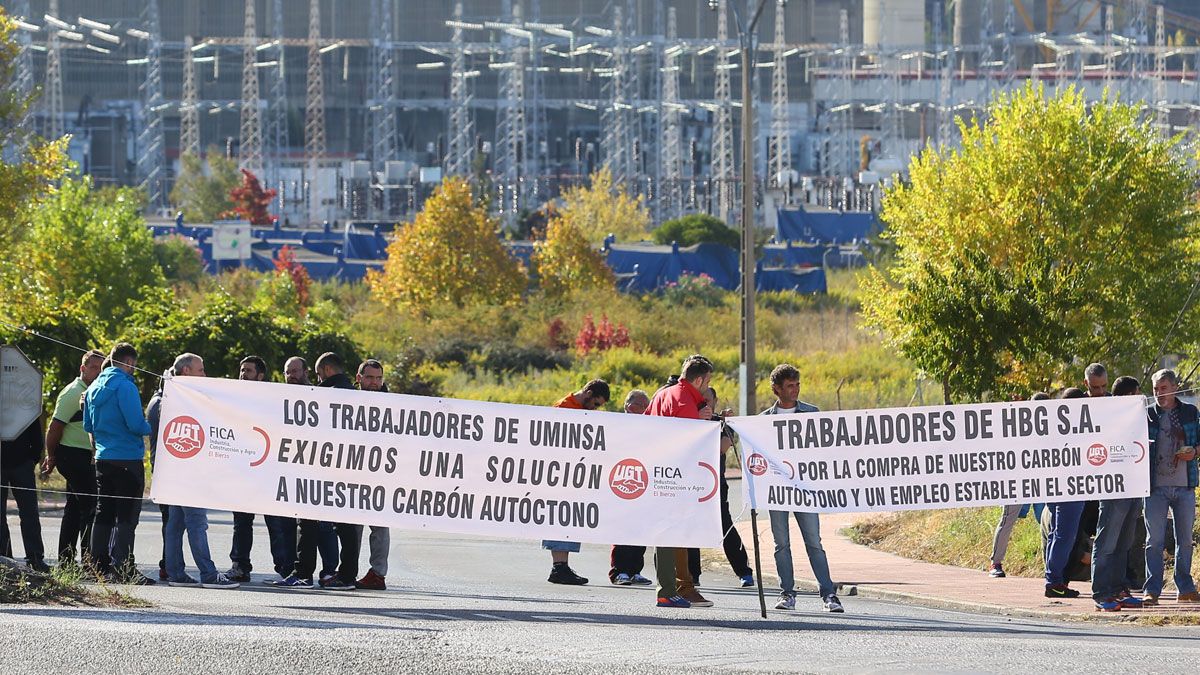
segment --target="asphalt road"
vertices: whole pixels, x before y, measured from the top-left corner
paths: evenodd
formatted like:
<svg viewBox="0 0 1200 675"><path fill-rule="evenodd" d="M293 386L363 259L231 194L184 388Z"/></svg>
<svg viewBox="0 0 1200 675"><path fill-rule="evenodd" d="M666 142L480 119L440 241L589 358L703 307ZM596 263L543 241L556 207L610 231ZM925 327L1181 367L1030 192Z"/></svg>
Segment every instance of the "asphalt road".
<svg viewBox="0 0 1200 675"><path fill-rule="evenodd" d="M550 556L534 542L460 537L393 530L388 592L281 591L261 583L271 568L266 533L259 519L254 543L255 582L230 591L152 586L131 590L155 604L153 609L129 610L0 605L0 662L5 672L236 673L512 672L529 673L706 671L827 672L902 671L981 672L1190 671L1200 659L1200 630L1192 628L1138 628L980 616L843 597L846 614L823 614L816 596L800 596L796 612L769 610L768 619L760 619L756 594L738 587L729 568L706 571L701 591L716 603L716 608L673 610L655 608L653 588L615 587L606 583L607 550L594 544L572 558L573 568L593 581L586 587L562 587L546 583ZM138 538L138 559L152 564L159 556L157 509L145 508ZM232 521L226 512L211 514L210 539L219 568L226 568ZM46 517L45 542L56 542L55 518Z"/></svg>

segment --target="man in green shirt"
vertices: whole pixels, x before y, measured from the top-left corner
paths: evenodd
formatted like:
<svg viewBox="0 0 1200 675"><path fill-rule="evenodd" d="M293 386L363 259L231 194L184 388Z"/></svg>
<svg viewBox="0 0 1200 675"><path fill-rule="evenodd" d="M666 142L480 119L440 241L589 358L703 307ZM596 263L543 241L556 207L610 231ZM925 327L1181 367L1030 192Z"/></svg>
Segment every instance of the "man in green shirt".
<svg viewBox="0 0 1200 675"><path fill-rule="evenodd" d="M56 468L66 481L67 494L60 533L58 555L60 565L75 562L75 554L80 541L84 542L83 550L87 550L96 508L97 483L90 438L83 428L81 400L88 387L99 376L105 358L104 354L92 349L83 356L78 377L59 392L46 437L46 456L42 464L42 472L45 476Z"/></svg>

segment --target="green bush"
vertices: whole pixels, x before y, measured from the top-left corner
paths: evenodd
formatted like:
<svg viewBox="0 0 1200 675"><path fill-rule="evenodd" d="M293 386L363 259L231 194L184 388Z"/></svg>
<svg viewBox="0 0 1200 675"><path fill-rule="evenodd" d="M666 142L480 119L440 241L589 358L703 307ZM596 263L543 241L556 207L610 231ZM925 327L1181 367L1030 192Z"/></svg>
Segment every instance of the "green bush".
<svg viewBox="0 0 1200 675"><path fill-rule="evenodd" d="M705 214L690 214L679 218L666 221L651 234L656 243L664 245L676 243L680 246L690 246L700 243L713 243L725 245L736 250L740 248L740 233L729 227L718 218Z"/></svg>
<svg viewBox="0 0 1200 675"><path fill-rule="evenodd" d="M703 273L696 275L683 273L676 282L669 282L661 291L662 297L672 305L688 307L698 306L717 307L723 305L728 292L715 284L711 276Z"/></svg>
<svg viewBox="0 0 1200 675"><path fill-rule="evenodd" d="M154 255L162 269L164 276L168 282L185 283L195 287L199 286L205 275L205 265L200 251L191 240L177 234L155 241L154 246Z"/></svg>

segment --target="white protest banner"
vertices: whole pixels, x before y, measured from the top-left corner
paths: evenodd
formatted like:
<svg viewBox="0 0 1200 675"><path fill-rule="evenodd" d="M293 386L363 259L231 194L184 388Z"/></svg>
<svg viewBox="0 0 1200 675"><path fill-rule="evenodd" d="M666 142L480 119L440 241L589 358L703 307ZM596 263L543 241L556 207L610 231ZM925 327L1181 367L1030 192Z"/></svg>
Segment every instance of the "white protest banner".
<svg viewBox="0 0 1200 675"><path fill-rule="evenodd" d="M727 420L742 440L744 493L754 508L822 513L907 510L1139 497L1149 495L1148 429L1143 397L1135 396L738 417Z"/></svg>
<svg viewBox="0 0 1200 675"><path fill-rule="evenodd" d="M422 397L375 392L180 376L166 381L151 498L160 503L441 532L614 544L708 547L719 546L722 538L719 513L719 424L626 414Z"/></svg>

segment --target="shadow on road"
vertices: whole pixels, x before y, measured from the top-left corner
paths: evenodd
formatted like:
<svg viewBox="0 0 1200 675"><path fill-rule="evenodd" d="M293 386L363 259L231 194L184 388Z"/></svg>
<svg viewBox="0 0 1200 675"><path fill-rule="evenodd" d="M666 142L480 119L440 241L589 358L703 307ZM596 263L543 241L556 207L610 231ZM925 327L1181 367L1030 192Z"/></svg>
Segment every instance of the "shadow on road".
<svg viewBox="0 0 1200 675"><path fill-rule="evenodd" d="M438 632L433 629L412 628L398 625L377 623L371 624L269 617L250 615L217 615L160 611L112 610L69 610L58 608L37 608L33 609L0 609L0 615L29 616L38 616L51 618L117 622L131 624L217 626L323 629L369 629L395 631Z"/></svg>

